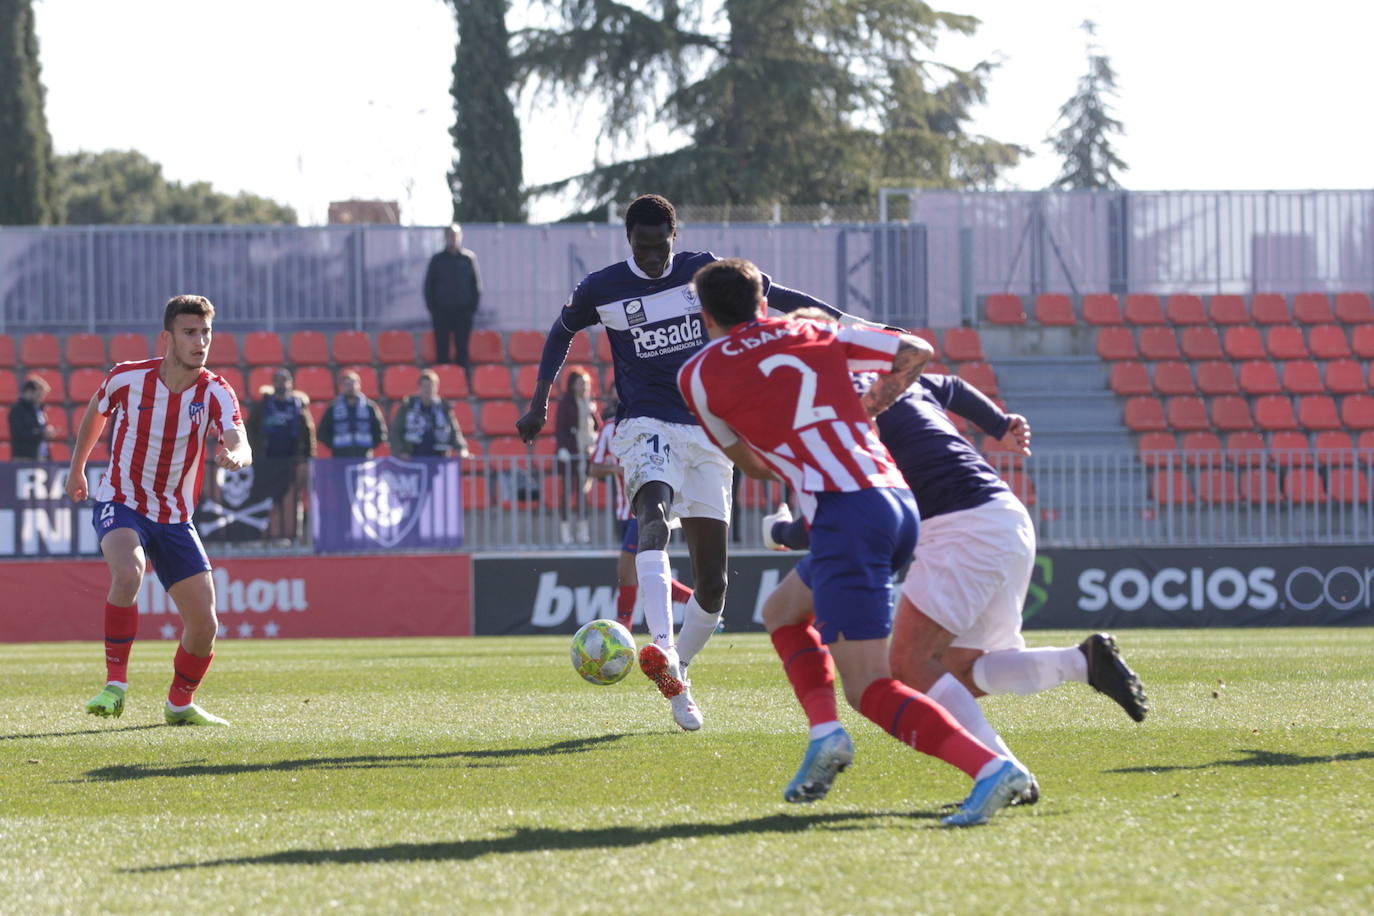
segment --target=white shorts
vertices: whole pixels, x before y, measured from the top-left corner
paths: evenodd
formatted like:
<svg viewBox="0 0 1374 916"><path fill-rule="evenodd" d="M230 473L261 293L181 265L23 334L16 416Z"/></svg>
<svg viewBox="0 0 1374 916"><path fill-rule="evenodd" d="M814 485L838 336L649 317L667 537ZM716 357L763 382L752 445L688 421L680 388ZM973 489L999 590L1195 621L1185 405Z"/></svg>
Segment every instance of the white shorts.
<svg viewBox="0 0 1374 916"><path fill-rule="evenodd" d="M700 426L672 423L648 417L634 417L619 422L610 447L623 468L625 492L632 497L648 481L661 481L672 487L674 502L670 510L672 515L691 518L704 517L729 522L732 498L732 463L711 441Z"/></svg>
<svg viewBox="0 0 1374 916"><path fill-rule="evenodd" d="M1007 492L980 506L922 520L914 559L900 590L921 612L955 636L951 646L992 651L1025 647L1021 629L1023 607L1035 561L1036 549L1034 528L1023 503Z"/></svg>

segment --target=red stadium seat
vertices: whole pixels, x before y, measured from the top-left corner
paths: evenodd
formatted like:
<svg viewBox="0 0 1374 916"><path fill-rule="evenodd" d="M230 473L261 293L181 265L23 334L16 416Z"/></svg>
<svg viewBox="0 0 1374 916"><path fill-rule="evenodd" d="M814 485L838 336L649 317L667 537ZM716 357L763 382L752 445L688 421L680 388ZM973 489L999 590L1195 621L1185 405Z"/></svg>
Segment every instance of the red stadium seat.
<svg viewBox="0 0 1374 916"><path fill-rule="evenodd" d="M1195 431L1184 434L1182 448L1187 465L1207 467L1218 466L1222 463L1223 455L1221 440L1217 434L1209 431Z"/></svg>
<svg viewBox="0 0 1374 916"><path fill-rule="evenodd" d="M946 359L957 362L972 361L982 361L986 359L977 330L973 328L952 328L945 332L943 342L943 352Z"/></svg>
<svg viewBox="0 0 1374 916"><path fill-rule="evenodd" d="M332 373L323 366L315 365L306 365L297 369L294 374L294 388L306 394L313 402L327 401L334 396L334 378Z"/></svg>
<svg viewBox="0 0 1374 916"><path fill-rule="evenodd" d="M329 348L327 339L322 332L308 330L294 332L290 335L288 343L288 354L289 362L298 366L323 366L329 362Z"/></svg>
<svg viewBox="0 0 1374 916"><path fill-rule="evenodd" d="M1000 395L996 374L993 368L989 364L981 362L971 362L960 365L957 373L959 378L986 394L990 396Z"/></svg>
<svg viewBox="0 0 1374 916"><path fill-rule="evenodd" d="M1335 324L1322 324L1311 327L1308 335L1310 348L1314 358L1324 360L1349 358L1352 353L1344 328Z"/></svg>
<svg viewBox="0 0 1374 916"><path fill-rule="evenodd" d="M1296 430L1298 426L1291 401L1287 396L1269 395L1260 397L1255 401L1255 422L1261 430L1271 431L1286 430Z"/></svg>
<svg viewBox="0 0 1374 916"><path fill-rule="evenodd" d="M1217 360L1199 363L1196 370L1196 380L1200 392L1207 395L1237 394L1239 389L1235 370L1230 362Z"/></svg>
<svg viewBox="0 0 1374 916"><path fill-rule="evenodd" d="M376 345L378 362L385 364L415 364L418 356L414 334L409 331L394 329L380 331L377 337Z"/></svg>
<svg viewBox="0 0 1374 916"><path fill-rule="evenodd" d="M1320 432L1315 433L1313 445L1317 462L1324 466L1347 466L1353 464L1355 444L1349 433L1342 430Z"/></svg>
<svg viewBox="0 0 1374 916"><path fill-rule="evenodd" d="M1155 366L1153 376L1154 390L1163 395L1190 395L1196 393L1196 388L1190 368L1186 363L1179 361L1169 361L1159 363Z"/></svg>
<svg viewBox="0 0 1374 916"><path fill-rule="evenodd" d="M532 330L517 330L510 333L507 339L507 347L510 361L517 363L537 364L540 360L542 354L546 333Z"/></svg>
<svg viewBox="0 0 1374 916"><path fill-rule="evenodd" d="M1045 293L1036 297L1035 304L1035 318L1040 324L1050 326L1073 326L1076 322L1072 302L1068 295L1058 293Z"/></svg>
<svg viewBox="0 0 1374 916"><path fill-rule="evenodd" d="M1317 324L1334 322L1335 316L1331 307L1330 297L1324 293L1309 292L1296 294L1293 301L1293 315L1296 320L1304 324Z"/></svg>
<svg viewBox="0 0 1374 916"><path fill-rule="evenodd" d="M1238 431L1255 429L1248 402L1245 398L1237 396L1219 396L1212 399L1211 406L1212 425L1219 431Z"/></svg>
<svg viewBox="0 0 1374 916"><path fill-rule="evenodd" d="M1124 421L1128 429L1139 432L1169 430L1169 424L1166 420L1163 404L1157 398L1148 396L1129 397L1124 408Z"/></svg>
<svg viewBox="0 0 1374 916"><path fill-rule="evenodd" d="M1174 456L1178 449L1178 445L1172 433L1164 432L1147 432L1141 435L1138 444L1138 454L1143 466L1149 468L1153 468L1167 465L1177 460Z"/></svg>
<svg viewBox="0 0 1374 916"><path fill-rule="evenodd" d="M273 376L279 367L273 366L259 366L251 369L247 380L247 390L240 392L240 401L258 401L262 396L264 390L269 390L273 388Z"/></svg>
<svg viewBox="0 0 1374 916"><path fill-rule="evenodd" d="M596 361L604 366L609 366L613 363L612 351L609 338L607 334L603 332L595 333L594 349ZM574 337L574 345L576 345L577 337ZM938 346L936 352L938 356Z"/></svg>
<svg viewBox="0 0 1374 916"><path fill-rule="evenodd" d="M430 367L439 377L438 388L440 396L446 399L467 398L470 394L466 372L462 367L451 364L438 364Z"/></svg>
<svg viewBox="0 0 1374 916"><path fill-rule="evenodd" d="M1346 292L1337 295L1335 312L1337 320L1350 324L1374 323L1374 309L1371 305L1371 300L1368 294L1361 292Z"/></svg>
<svg viewBox="0 0 1374 916"><path fill-rule="evenodd" d="M1250 318L1243 297L1237 295L1222 294L1211 296L1208 301L1208 316L1215 325L1238 325L1249 324Z"/></svg>
<svg viewBox="0 0 1374 916"><path fill-rule="evenodd" d="M515 393L519 398L527 400L533 397L538 375L538 364L527 364L519 367L516 374ZM594 381L593 390L597 387ZM593 380L596 376L592 372Z"/></svg>
<svg viewBox="0 0 1374 916"><path fill-rule="evenodd" d="M1254 503L1276 503L1280 501L1281 495L1278 477L1274 472L1266 468L1252 468L1242 472L1240 478L1240 495L1242 499Z"/></svg>
<svg viewBox="0 0 1374 916"><path fill-rule="evenodd" d="M55 462L69 462L71 455L71 448L68 442L56 440L49 443L49 460Z"/></svg>
<svg viewBox="0 0 1374 916"><path fill-rule="evenodd" d="M1139 344L1142 356L1148 360L1177 360L1182 356L1174 329L1167 327L1146 327L1140 330Z"/></svg>
<svg viewBox="0 0 1374 916"><path fill-rule="evenodd" d="M1294 431L1280 431L1270 435L1269 448L1275 465L1281 468L1306 467L1314 463L1309 440L1305 433Z"/></svg>
<svg viewBox="0 0 1374 916"><path fill-rule="evenodd" d="M29 333L22 338L20 344L20 362L27 368L55 368L61 365L60 345L57 336L49 333Z"/></svg>
<svg viewBox="0 0 1374 916"><path fill-rule="evenodd" d="M237 366L243 361L238 339L232 332L215 331L212 338L210 366Z"/></svg>
<svg viewBox="0 0 1374 916"><path fill-rule="evenodd" d="M1240 388L1244 393L1252 395L1279 394L1283 390L1275 365L1264 358L1242 362L1239 367L1239 376Z"/></svg>
<svg viewBox="0 0 1374 916"><path fill-rule="evenodd" d="M1152 484L1152 492L1155 502L1162 504L1184 505L1192 504L1195 500L1190 478L1184 470L1159 470L1154 473Z"/></svg>
<svg viewBox="0 0 1374 916"><path fill-rule="evenodd" d="M1284 392L1295 394L1319 394L1326 390L1316 363L1309 360L1291 360L1281 365L1281 375Z"/></svg>
<svg viewBox="0 0 1374 916"><path fill-rule="evenodd" d="M1364 363L1351 359L1331 361L1327 363L1325 373L1325 388L1335 394L1348 394L1361 393L1367 390Z"/></svg>
<svg viewBox="0 0 1374 916"><path fill-rule="evenodd" d="M1168 296L1166 304L1166 316L1169 323L1176 326L1205 325L1209 321L1200 296L1189 294L1176 294Z"/></svg>
<svg viewBox="0 0 1374 916"><path fill-rule="evenodd" d="M524 458L530 454L530 446L526 445L518 436L510 435L498 435L488 439L486 446L486 453L489 458ZM513 430L504 430L507 434Z"/></svg>
<svg viewBox="0 0 1374 916"><path fill-rule="evenodd" d="M1265 336L1266 346L1266 351L1271 358L1282 360L1308 358L1309 353L1303 339L1302 329L1297 326L1277 326L1269 328Z"/></svg>
<svg viewBox="0 0 1374 916"><path fill-rule="evenodd" d="M1260 433L1246 430L1231 433L1226 437L1225 447L1226 461L1233 466L1262 466L1265 462L1266 445L1263 437Z"/></svg>
<svg viewBox="0 0 1374 916"><path fill-rule="evenodd" d="M567 358L567 362L577 364L591 364L597 362L593 348L593 344L590 332L584 332L574 336Z"/></svg>
<svg viewBox="0 0 1374 916"><path fill-rule="evenodd" d="M1136 294L1127 294L1123 316L1126 322L1135 325L1162 325L1166 323L1164 312L1158 296L1151 294Z"/></svg>
<svg viewBox="0 0 1374 916"><path fill-rule="evenodd" d="M421 369L416 366L403 364L394 364L386 367L382 379L382 395L389 399L401 399L416 394Z"/></svg>
<svg viewBox="0 0 1374 916"><path fill-rule="evenodd" d="M147 338L141 334L127 332L116 334L109 341L109 357L111 364L130 361L139 361L149 358L150 351ZM212 353L217 364L222 361L222 333L216 332L212 338Z"/></svg>
<svg viewBox="0 0 1374 916"><path fill-rule="evenodd" d="M1343 503L1368 503L1371 499L1371 490L1369 478L1362 470L1351 467L1340 467L1330 470L1330 500Z"/></svg>
<svg viewBox="0 0 1374 916"><path fill-rule="evenodd" d="M88 402L98 389L104 380L106 372L93 368L81 368L72 371L68 377L68 391L72 401L78 404L84 404ZM6 375L10 373L0 373L0 375Z"/></svg>
<svg viewBox="0 0 1374 916"><path fill-rule="evenodd" d="M908 331L913 335L919 337L931 345L934 351L932 359L939 359L944 358L937 334L933 330L926 328L912 328Z"/></svg>
<svg viewBox="0 0 1374 916"><path fill-rule="evenodd" d="M13 337L8 334L0 334L0 369L5 369L14 368L17 363L17 350Z"/></svg>
<svg viewBox="0 0 1374 916"><path fill-rule="evenodd" d="M1149 373L1143 362L1127 360L1112 364L1110 375L1110 386L1113 392L1122 396L1151 394L1153 390Z"/></svg>
<svg viewBox="0 0 1374 916"><path fill-rule="evenodd" d="M1325 486L1319 471L1311 468L1295 468L1287 471L1283 479L1284 496L1289 502L1297 504L1321 504L1327 501Z"/></svg>
<svg viewBox="0 0 1374 916"><path fill-rule="evenodd" d="M1170 427L1175 430L1184 431L1210 429L1211 424L1208 418L1206 406L1201 398L1193 396L1180 396L1168 399L1166 416Z"/></svg>
<svg viewBox="0 0 1374 916"><path fill-rule="evenodd" d="M476 417L472 406L465 400L450 400L454 417L465 438L471 437L476 430ZM477 451L474 444L470 442L470 451L476 455Z"/></svg>
<svg viewBox="0 0 1374 916"><path fill-rule="evenodd" d="M7 461L11 460L12 451L11 444L7 441L0 441L0 461ZM94 461L94 455L90 460ZM1 415L0 419L5 419Z"/></svg>
<svg viewBox="0 0 1374 916"><path fill-rule="evenodd" d="M472 386L474 395L479 398L509 400L515 396L510 369L504 365L487 364L478 366L474 369Z"/></svg>
<svg viewBox="0 0 1374 916"><path fill-rule="evenodd" d="M1356 442L1356 450L1361 456L1363 461L1370 463L1374 463L1374 430L1359 432Z"/></svg>
<svg viewBox="0 0 1374 916"><path fill-rule="evenodd" d="M1355 357L1363 359L1374 359L1374 324L1356 325L1351 331L1351 345Z"/></svg>
<svg viewBox="0 0 1374 916"><path fill-rule="evenodd" d="M226 382L234 392L236 396L242 401L246 392L246 386L243 374L237 367L222 368L218 367L212 371Z"/></svg>
<svg viewBox="0 0 1374 916"><path fill-rule="evenodd" d="M1021 325L1026 323L1027 318L1023 303L1020 296L1008 293L990 294L985 301L985 313L987 321L992 324L1007 325Z"/></svg>
<svg viewBox="0 0 1374 916"><path fill-rule="evenodd" d="M330 342L333 362L338 365L373 363L374 357L371 338L366 332L354 330L335 331Z"/></svg>
<svg viewBox="0 0 1374 916"><path fill-rule="evenodd" d="M1135 360L1140 358L1140 353L1137 347L1132 331L1124 327L1105 327L1098 329L1096 337L1096 348L1098 356L1105 360Z"/></svg>
<svg viewBox="0 0 1374 916"><path fill-rule="evenodd" d="M1291 324L1292 320L1285 297L1281 294L1273 293L1257 293L1252 297L1250 310L1253 321L1257 324L1268 325L1284 325Z"/></svg>
<svg viewBox="0 0 1374 916"><path fill-rule="evenodd" d="M469 360L474 364L505 363L504 345L500 332L488 329L479 329L472 332L469 339Z"/></svg>
<svg viewBox="0 0 1374 916"><path fill-rule="evenodd" d="M57 440L65 440L70 438L72 431L69 412L66 408L58 406L45 406L45 414L48 424L54 428Z"/></svg>
<svg viewBox="0 0 1374 916"><path fill-rule="evenodd" d="M490 436L508 436L515 433L515 424L522 412L513 401L493 401L482 405L478 422L478 428L482 434Z"/></svg>
<svg viewBox="0 0 1374 916"><path fill-rule="evenodd" d="M266 331L254 331L245 336L243 351L244 362L249 366L267 366L278 367L287 363L280 335Z"/></svg>
<svg viewBox="0 0 1374 916"><path fill-rule="evenodd" d="M1238 485L1233 473L1223 468L1205 468L1199 471L1197 498L1202 503L1225 505L1235 503L1238 499Z"/></svg>
<svg viewBox="0 0 1374 916"><path fill-rule="evenodd" d="M8 420L8 414L11 405L4 403L0 403L0 442L8 442L10 438L10 430Z"/></svg>
<svg viewBox="0 0 1374 916"><path fill-rule="evenodd" d="M1184 327L1182 334L1182 351L1184 356L1192 360L1206 360L1221 359L1223 355L1220 338L1216 329L1208 326Z"/></svg>
<svg viewBox="0 0 1374 916"><path fill-rule="evenodd" d="M353 371L359 375L359 388L362 394L370 399L377 400L381 395L381 386L376 369L369 365L349 365L339 371ZM338 376L336 372L336 395L338 392Z"/></svg>
<svg viewBox="0 0 1374 916"><path fill-rule="evenodd" d="M556 438L552 433L552 427L547 427L536 439L531 447L531 454L537 457L553 457L557 452Z"/></svg>
<svg viewBox="0 0 1374 916"><path fill-rule="evenodd" d="M100 335L88 333L78 333L67 337L65 347L65 357L68 367L103 367L107 365L104 340Z"/></svg>
<svg viewBox="0 0 1374 916"><path fill-rule="evenodd" d="M1252 326L1245 325L1228 327L1223 338L1223 348L1227 357L1233 360L1244 360L1265 358L1266 354L1259 330Z"/></svg>
<svg viewBox="0 0 1374 916"><path fill-rule="evenodd" d="M418 350L420 363L426 366L432 366L436 363L437 355L432 329L420 332Z"/></svg>
<svg viewBox="0 0 1374 916"><path fill-rule="evenodd" d="M1341 406L1340 415L1345 426L1353 430L1367 430L1374 429L1374 397L1366 394L1356 394L1343 398Z"/></svg>
<svg viewBox="0 0 1374 916"><path fill-rule="evenodd" d="M46 398L46 404L58 405L67 401L65 377L60 370L53 368L37 368L25 372L23 377L40 377L48 383L51 389Z"/></svg>
<svg viewBox="0 0 1374 916"><path fill-rule="evenodd" d="M1085 323L1096 326L1121 325L1124 321L1118 298L1112 294L1088 294L1082 298L1083 319Z"/></svg>

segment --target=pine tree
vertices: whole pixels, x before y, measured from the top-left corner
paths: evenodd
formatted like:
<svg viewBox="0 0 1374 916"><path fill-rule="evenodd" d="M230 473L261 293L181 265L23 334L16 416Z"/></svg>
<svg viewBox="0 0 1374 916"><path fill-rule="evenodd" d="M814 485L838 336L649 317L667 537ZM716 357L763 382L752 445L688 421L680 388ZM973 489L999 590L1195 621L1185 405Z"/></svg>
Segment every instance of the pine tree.
<svg viewBox="0 0 1374 916"><path fill-rule="evenodd" d="M458 25L458 41L451 88L456 116L451 132L457 154L448 180L453 191L455 220L479 222L524 222L526 218L520 129L510 94L514 86L509 33L505 21L509 0L451 0Z"/></svg>
<svg viewBox="0 0 1374 916"><path fill-rule="evenodd" d="M54 162L53 148L44 110L45 92L42 84L31 0L0 0L0 224L25 225L46 225L60 223L62 219Z"/></svg>
<svg viewBox="0 0 1374 916"><path fill-rule="evenodd" d="M1095 43L1096 26L1090 19L1080 25L1088 37L1087 52L1088 72L1079 79L1076 93L1061 107L1056 125L1063 124L1063 129L1046 139L1064 160L1063 169L1050 187L1066 190L1095 189L1116 189L1122 186L1112 171L1125 171L1130 168L1116 153L1111 144L1110 134L1125 134L1122 122L1112 117L1109 99L1117 95L1116 76L1107 57Z"/></svg>

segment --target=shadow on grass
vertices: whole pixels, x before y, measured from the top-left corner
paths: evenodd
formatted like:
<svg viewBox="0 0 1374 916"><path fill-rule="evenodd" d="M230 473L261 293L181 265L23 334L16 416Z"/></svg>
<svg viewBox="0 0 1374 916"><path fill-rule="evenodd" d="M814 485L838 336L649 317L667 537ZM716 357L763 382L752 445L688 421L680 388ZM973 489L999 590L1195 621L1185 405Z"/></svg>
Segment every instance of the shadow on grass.
<svg viewBox="0 0 1374 916"><path fill-rule="evenodd" d="M73 782L113 782L151 778L168 778L231 775L262 772L330 769L420 768L444 761L476 761L585 752L624 738L627 734L609 734L590 738L574 739L536 747L503 749L463 750L407 755L369 755L338 757L310 757L258 763L201 763L196 761L172 765L132 764L103 767L87 771L82 779Z"/></svg>
<svg viewBox="0 0 1374 916"><path fill-rule="evenodd" d="M1231 760L1219 760L1203 764L1183 766L1144 766L1115 769L1104 771L1110 773L1154 773L1208 769L1225 766L1246 767L1265 767L1298 766L1374 759L1374 751L1368 750L1336 754L1304 755L1257 749L1236 749L1241 753L1249 756Z"/></svg>
<svg viewBox="0 0 1374 916"><path fill-rule="evenodd" d="M7 735L0 735L0 741L40 739L81 736L85 735L102 734L109 735L156 728L165 728L165 724L157 723L156 724L134 725L124 727L98 728L61 732L39 733L19 733Z"/></svg>
<svg viewBox="0 0 1374 916"><path fill-rule="evenodd" d="M882 819L933 819L940 816L933 812L896 812L845 812L803 815L779 814L727 823L682 823L643 827L614 827L582 830L533 827L519 827L504 837L425 843L404 843L373 847L350 847L334 849L294 849L260 855L124 869L126 874L241 865L294 865L349 864L426 861L467 861L489 855L544 851L623 848L645 845L665 840L763 833L783 834L800 833L812 829L863 830L866 822Z"/></svg>

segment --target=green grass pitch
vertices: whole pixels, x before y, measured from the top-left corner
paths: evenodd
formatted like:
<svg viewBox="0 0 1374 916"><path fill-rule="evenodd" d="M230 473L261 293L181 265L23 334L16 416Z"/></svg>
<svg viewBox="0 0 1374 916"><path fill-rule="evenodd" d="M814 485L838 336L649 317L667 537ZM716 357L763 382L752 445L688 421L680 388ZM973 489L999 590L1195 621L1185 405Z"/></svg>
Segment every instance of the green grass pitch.
<svg viewBox="0 0 1374 916"><path fill-rule="evenodd" d="M96 720L81 711L104 675L97 644L0 645L0 913L145 913L426 912L477 913L917 913L1374 912L1374 629L1317 630L1121 631L1118 641L1146 684L1153 710L1142 726L1084 685L984 701L989 717L1041 781L1040 805L1002 812L986 827L954 831L938 827L938 808L967 794L963 774L900 745L847 709L841 713L859 748L856 762L822 803L792 807L780 798L805 746L804 721L764 636L719 633L692 671L707 726L691 735L674 728L667 705L640 674L604 689L583 683L569 665L566 637L371 641L224 641L197 700L234 723L229 730L170 728L160 723L173 645L147 639L134 648L129 701L119 720ZM1034 632L1032 645L1069 645L1084 634Z"/></svg>

